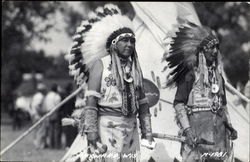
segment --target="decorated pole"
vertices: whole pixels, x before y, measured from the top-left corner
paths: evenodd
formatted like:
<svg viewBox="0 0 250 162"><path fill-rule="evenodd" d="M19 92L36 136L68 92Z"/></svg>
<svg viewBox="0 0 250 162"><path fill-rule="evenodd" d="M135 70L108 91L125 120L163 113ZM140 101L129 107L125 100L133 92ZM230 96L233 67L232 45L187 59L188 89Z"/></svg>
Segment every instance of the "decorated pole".
<svg viewBox="0 0 250 162"><path fill-rule="evenodd" d="M83 89L84 85L83 83L80 87L67 97L61 102L57 105L49 112L46 114L38 121L33 125L25 132L21 135L14 141L10 144L4 149L2 150L0 155L2 156L2 155L15 145L19 142L26 136L31 132L40 124L47 118L50 116L56 111L64 104L70 100L72 98L78 94Z"/></svg>

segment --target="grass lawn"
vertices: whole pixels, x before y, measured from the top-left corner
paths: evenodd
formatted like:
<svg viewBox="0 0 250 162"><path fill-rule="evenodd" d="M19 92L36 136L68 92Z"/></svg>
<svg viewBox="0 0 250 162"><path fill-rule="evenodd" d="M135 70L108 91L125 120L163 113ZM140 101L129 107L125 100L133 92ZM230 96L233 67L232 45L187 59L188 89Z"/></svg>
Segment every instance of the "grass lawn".
<svg viewBox="0 0 250 162"><path fill-rule="evenodd" d="M40 162L59 161L63 156L66 152L66 150L65 149L57 150L47 149L43 149L37 150L33 144L33 132L30 133L30 134L25 137L13 147L11 148L6 152L1 157L0 161L33 161ZM2 124L1 122L1 150L2 150L17 138L24 132L28 129L30 125L24 126L21 130L17 130L13 131L11 125L9 124Z"/></svg>

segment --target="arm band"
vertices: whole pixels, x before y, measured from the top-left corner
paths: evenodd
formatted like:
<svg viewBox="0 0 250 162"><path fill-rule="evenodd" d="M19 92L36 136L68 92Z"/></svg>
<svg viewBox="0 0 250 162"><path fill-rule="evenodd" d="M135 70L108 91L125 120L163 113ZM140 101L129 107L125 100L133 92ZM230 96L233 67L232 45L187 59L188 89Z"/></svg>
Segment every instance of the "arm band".
<svg viewBox="0 0 250 162"><path fill-rule="evenodd" d="M143 135L148 136L152 136L152 132L151 121L151 114L147 114L139 116L140 124L141 131Z"/></svg>
<svg viewBox="0 0 250 162"><path fill-rule="evenodd" d="M190 126L187 114L185 109L184 104L176 104L174 108L175 108L176 113L176 117L178 121L179 121L183 130L185 130L190 127Z"/></svg>
<svg viewBox="0 0 250 162"><path fill-rule="evenodd" d="M97 121L98 115L97 117L98 113L96 110L90 109L86 109L84 115L84 131L85 133L90 132L98 132L98 119Z"/></svg>
<svg viewBox="0 0 250 162"><path fill-rule="evenodd" d="M101 98L101 94L95 91L91 90L87 90L85 93L85 97L92 96L99 98Z"/></svg>
<svg viewBox="0 0 250 162"><path fill-rule="evenodd" d="M98 111L98 108L93 106L85 106L84 109L87 110L93 110Z"/></svg>

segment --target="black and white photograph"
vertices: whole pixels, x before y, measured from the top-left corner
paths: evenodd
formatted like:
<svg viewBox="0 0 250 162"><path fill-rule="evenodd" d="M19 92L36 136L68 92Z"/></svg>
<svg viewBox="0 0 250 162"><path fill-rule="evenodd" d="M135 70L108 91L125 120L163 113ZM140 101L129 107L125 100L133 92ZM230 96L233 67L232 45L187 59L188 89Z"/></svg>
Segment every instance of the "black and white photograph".
<svg viewBox="0 0 250 162"><path fill-rule="evenodd" d="M1 85L1 148L0 161L97 162L250 162L250 138L249 133L250 121L250 2L206 2L122 1L2 1Z"/></svg>

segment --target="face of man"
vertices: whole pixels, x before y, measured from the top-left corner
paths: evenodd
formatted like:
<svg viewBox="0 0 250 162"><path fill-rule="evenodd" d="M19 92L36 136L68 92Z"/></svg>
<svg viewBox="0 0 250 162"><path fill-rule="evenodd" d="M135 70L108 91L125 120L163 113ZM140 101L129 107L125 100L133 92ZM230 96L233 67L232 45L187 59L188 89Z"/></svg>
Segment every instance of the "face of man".
<svg viewBox="0 0 250 162"><path fill-rule="evenodd" d="M125 59L129 57L134 53L135 47L135 38L131 37L125 37L121 38L117 43L116 46L117 46L118 54L120 57L125 58Z"/></svg>
<svg viewBox="0 0 250 162"><path fill-rule="evenodd" d="M218 48L215 46L211 47L213 48L208 49L208 51L204 52L204 53L207 63L212 63L216 60L218 53Z"/></svg>

